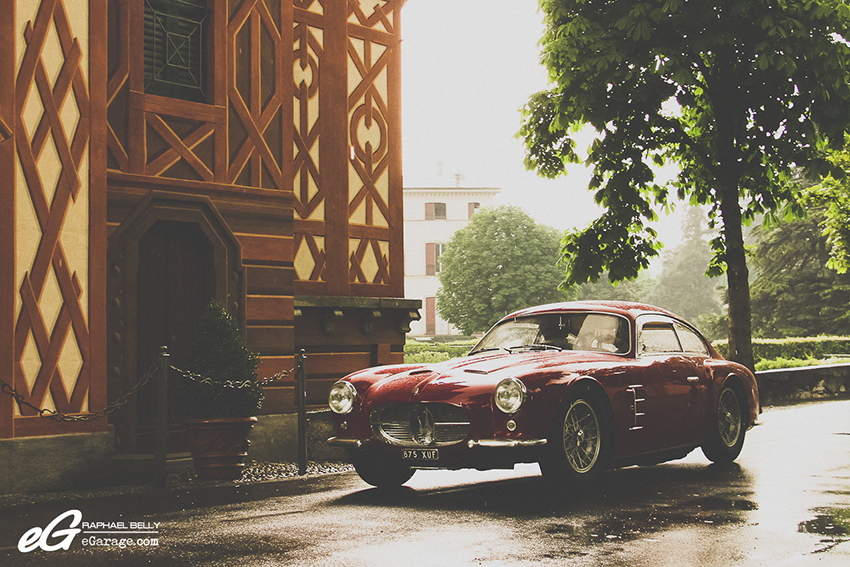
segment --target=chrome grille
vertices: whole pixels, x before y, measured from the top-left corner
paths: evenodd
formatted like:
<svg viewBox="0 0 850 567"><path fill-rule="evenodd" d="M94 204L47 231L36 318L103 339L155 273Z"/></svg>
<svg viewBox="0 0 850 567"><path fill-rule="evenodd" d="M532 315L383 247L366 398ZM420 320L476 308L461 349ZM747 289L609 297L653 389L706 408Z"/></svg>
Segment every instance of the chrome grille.
<svg viewBox="0 0 850 567"><path fill-rule="evenodd" d="M469 434L470 424L462 408L454 405L439 403L402 403L382 406L372 411L370 418L372 429L375 435L389 444L405 447L436 447L456 444L464 441Z"/></svg>

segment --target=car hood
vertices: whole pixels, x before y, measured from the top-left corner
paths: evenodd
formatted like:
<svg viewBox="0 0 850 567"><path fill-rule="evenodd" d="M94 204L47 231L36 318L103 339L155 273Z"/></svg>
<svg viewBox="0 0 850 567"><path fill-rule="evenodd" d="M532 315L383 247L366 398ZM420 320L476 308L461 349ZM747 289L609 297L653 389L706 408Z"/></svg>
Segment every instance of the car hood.
<svg viewBox="0 0 850 567"><path fill-rule="evenodd" d="M490 397L496 385L506 377L520 378L531 392L549 381L569 379L599 367L622 363L622 357L604 353L535 351L531 352L509 352L488 353L452 359L441 363L413 366L384 367L359 373L348 378L364 396L364 401L371 404L422 401L461 403L466 399L482 396Z"/></svg>

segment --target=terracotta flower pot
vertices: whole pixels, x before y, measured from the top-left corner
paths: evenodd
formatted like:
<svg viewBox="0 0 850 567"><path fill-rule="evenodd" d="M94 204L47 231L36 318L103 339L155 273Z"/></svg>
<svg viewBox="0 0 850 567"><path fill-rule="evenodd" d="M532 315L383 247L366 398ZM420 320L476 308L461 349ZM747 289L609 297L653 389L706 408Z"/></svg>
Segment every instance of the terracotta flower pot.
<svg viewBox="0 0 850 567"><path fill-rule="evenodd" d="M194 466L198 479L203 480L234 480L240 477L245 466L249 444L249 433L257 419L256 417L232 417L228 418L185 419L184 423L189 435L189 440Z"/></svg>

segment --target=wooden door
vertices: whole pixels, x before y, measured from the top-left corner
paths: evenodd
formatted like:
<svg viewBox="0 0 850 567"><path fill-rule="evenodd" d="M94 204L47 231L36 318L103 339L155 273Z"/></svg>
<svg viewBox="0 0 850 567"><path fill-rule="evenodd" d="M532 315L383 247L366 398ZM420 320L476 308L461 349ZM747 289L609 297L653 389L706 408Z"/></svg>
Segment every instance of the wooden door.
<svg viewBox="0 0 850 567"><path fill-rule="evenodd" d="M179 367L183 353L192 335L195 322L203 308L215 294L215 275L212 245L197 223L158 220L139 242L139 256L137 295L137 371L140 376L155 364L161 346L167 346L172 364ZM155 406L158 375L154 375L148 385L139 394L137 405L137 452L147 452L153 449L153 434L156 422ZM176 379L175 373L171 372L172 379Z"/></svg>

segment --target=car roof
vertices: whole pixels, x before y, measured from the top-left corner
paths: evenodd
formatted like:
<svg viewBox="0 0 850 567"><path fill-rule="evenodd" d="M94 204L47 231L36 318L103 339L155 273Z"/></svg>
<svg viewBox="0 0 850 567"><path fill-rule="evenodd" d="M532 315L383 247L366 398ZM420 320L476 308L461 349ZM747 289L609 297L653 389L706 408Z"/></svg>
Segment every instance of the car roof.
<svg viewBox="0 0 850 567"><path fill-rule="evenodd" d="M595 300L587 300L583 301L577 301L554 303L526 308L507 315L504 319L546 313L569 311L601 311L630 316L633 318L643 314L661 314L670 316L679 319L673 313L658 307L642 303L623 301Z"/></svg>

